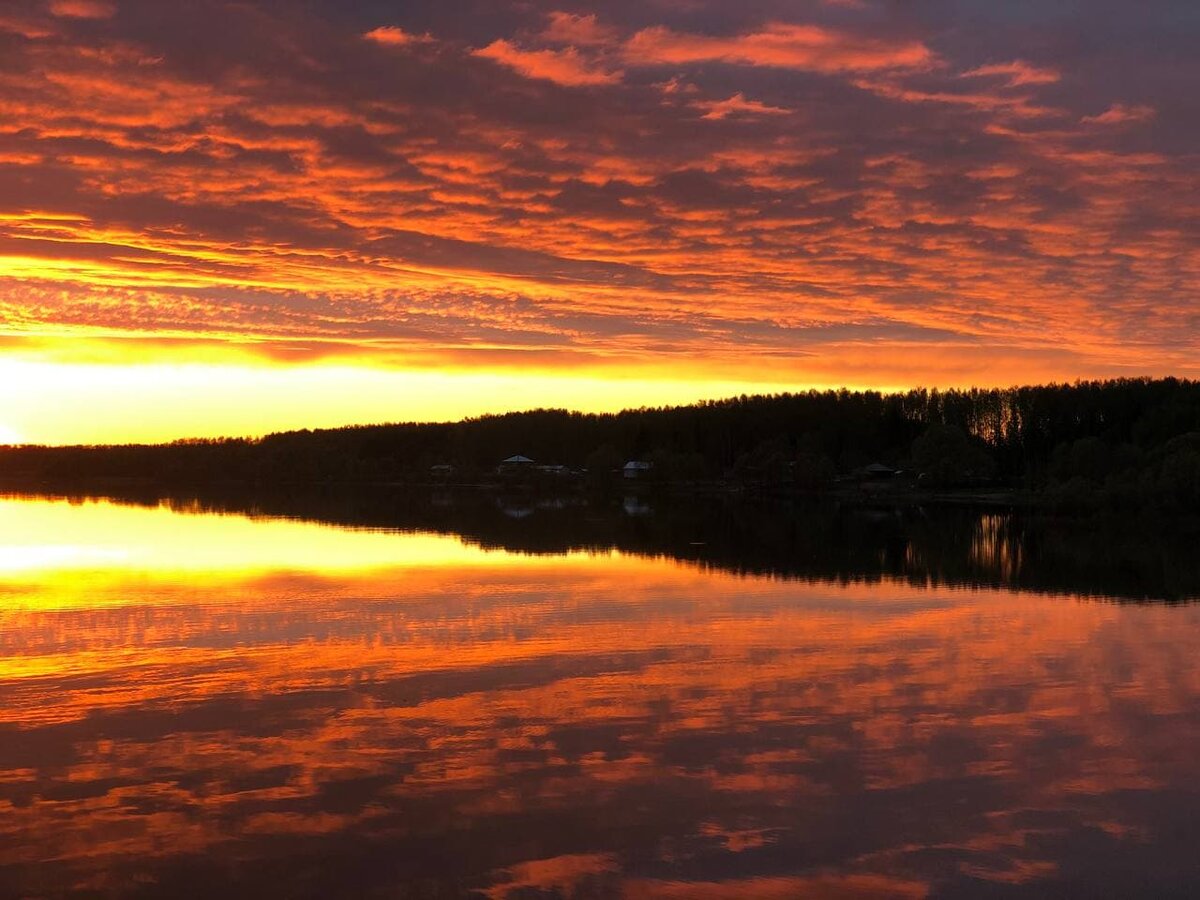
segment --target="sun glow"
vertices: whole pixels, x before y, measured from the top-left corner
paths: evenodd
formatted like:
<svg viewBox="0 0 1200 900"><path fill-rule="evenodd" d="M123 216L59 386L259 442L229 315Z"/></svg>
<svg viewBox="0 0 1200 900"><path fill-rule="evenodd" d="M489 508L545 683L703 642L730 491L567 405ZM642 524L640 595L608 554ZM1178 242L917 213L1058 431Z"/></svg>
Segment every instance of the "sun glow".
<svg viewBox="0 0 1200 900"><path fill-rule="evenodd" d="M303 17L268 3L123 4L107 0L26 1L0 13L6 64L0 136L0 424L0 441L127 443L393 421L439 421L546 406L598 411L826 386L853 389L982 387L1140 376L1200 377L1194 314L1200 263L1194 236L1196 168L1187 150L1194 117L1163 88L1169 41L1129 45L1120 17L1108 17L1089 54L1027 59L1027 17L997 4L988 46L957 42L940 16L891 27L858 2L780 3L709 16L683 3L652 3L653 12L600 3L592 15L536 14L537 4L495 3L485 22L444 13L445 3L403 4L413 21L375 21L351 4L305 4ZM216 21L239 40L205 42L206 65L193 65L194 31ZM1138 26L1178 33L1177 16L1138 16ZM1174 69L1185 80L1194 54L1181 34ZM952 154L929 135L956 134L962 143ZM1100 72L1129 78L1118 93ZM247 55L244 45L290 49Z"/></svg>
<svg viewBox="0 0 1200 900"><path fill-rule="evenodd" d="M256 436L283 430L406 421L446 421L488 413L550 407L610 412L631 407L678 404L717 397L795 389L795 385L716 378L613 377L600 374L556 374L534 371L421 370L322 364L287 366L249 363L121 364L66 363L13 360L0 361L0 383L21 387L0 393L0 421L13 422L16 427L0 433L0 444L20 440L47 444L161 442L191 437Z"/></svg>

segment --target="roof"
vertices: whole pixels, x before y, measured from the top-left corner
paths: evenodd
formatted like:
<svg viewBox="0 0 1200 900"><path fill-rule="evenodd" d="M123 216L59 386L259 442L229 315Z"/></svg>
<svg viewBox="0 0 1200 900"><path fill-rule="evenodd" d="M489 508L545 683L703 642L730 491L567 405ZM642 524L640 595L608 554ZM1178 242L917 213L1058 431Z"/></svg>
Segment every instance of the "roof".
<svg viewBox="0 0 1200 900"><path fill-rule="evenodd" d="M873 464L866 466L864 471L871 473L893 473L897 471L891 467L878 463L873 463Z"/></svg>
<svg viewBox="0 0 1200 900"><path fill-rule="evenodd" d="M525 456L517 454L502 461L502 464L530 464L534 462L533 460Z"/></svg>
<svg viewBox="0 0 1200 900"><path fill-rule="evenodd" d="M624 469L629 470L648 470L654 467L652 463L643 461L631 460L625 464Z"/></svg>

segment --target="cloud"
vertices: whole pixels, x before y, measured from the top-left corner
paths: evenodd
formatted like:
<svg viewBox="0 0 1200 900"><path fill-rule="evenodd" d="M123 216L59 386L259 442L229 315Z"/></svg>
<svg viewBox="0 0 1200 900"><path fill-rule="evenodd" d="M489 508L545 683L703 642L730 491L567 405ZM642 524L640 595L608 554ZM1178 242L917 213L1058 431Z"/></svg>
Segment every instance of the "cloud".
<svg viewBox="0 0 1200 900"><path fill-rule="evenodd" d="M42 16L32 15L22 10L10 10L0 9L0 32L19 36L27 40L38 40L52 36L55 32L54 26Z"/></svg>
<svg viewBox="0 0 1200 900"><path fill-rule="evenodd" d="M104 19L113 17L117 11L115 3L104 0L50 0L49 5L50 12L55 16L68 18L87 19Z"/></svg>
<svg viewBox="0 0 1200 900"><path fill-rule="evenodd" d="M414 35L396 26L380 26L364 33L363 37L368 40L382 45L399 47L419 43L427 43L433 41L429 35Z"/></svg>
<svg viewBox="0 0 1200 900"><path fill-rule="evenodd" d="M697 101L695 105L705 111L704 119L717 120L739 115L757 116L766 115L787 115L791 111L785 108L770 106L759 101L746 99L743 94L739 93L724 100L718 101Z"/></svg>
<svg viewBox="0 0 1200 900"><path fill-rule="evenodd" d="M540 35L543 40L552 43L589 47L596 46L611 46L617 41L619 33L616 28L600 24L596 14L578 15L558 11L550 13L548 25Z"/></svg>
<svg viewBox="0 0 1200 900"><path fill-rule="evenodd" d="M622 42L617 29L599 23L595 15L581 16L555 12L537 40L556 45L550 48L527 49L500 38L476 53L497 61L531 78L541 78L570 86L609 84L622 80L621 67L722 63L755 67L789 68L827 72L845 72L926 67L934 60L931 52L920 42L884 40L811 25L772 23L757 31L722 38L675 31L665 26L655 26L638 31Z"/></svg>
<svg viewBox="0 0 1200 900"><path fill-rule="evenodd" d="M1156 111L1153 107L1146 105L1129 105L1121 103L1115 103L1102 113L1092 116L1085 116L1080 120L1084 123L1098 125L1120 125L1146 122L1152 120L1156 117Z"/></svg>
<svg viewBox="0 0 1200 900"><path fill-rule="evenodd" d="M1006 79L1009 86L1014 87L1029 85L1053 84L1061 81L1061 73L1053 69L1035 66L1022 60L1016 60L1009 62L991 64L975 68L963 73L962 77L972 77L987 78L998 77Z"/></svg>
<svg viewBox="0 0 1200 900"><path fill-rule="evenodd" d="M486 17L464 20L440 4L419 2L380 27L321 0L281 13L277 3L195 0L187 4L127 4L102 28L33 2L3 14L0 159L0 333L248 342L266 354L316 346L362 357L444 359L487 367L502 359L539 359L681 372L750 371L768 358L780 378L893 385L923 378L961 383L985 365L988 381L1043 376L1196 371L1200 317L1190 300L1200 287L1194 208L1197 123L1174 85L1194 81L1193 44L1168 23L1146 20L1159 39L1153 55L1123 39L1121 23L1097 20L1089 42L1041 45L1036 63L1026 61L1027 21L997 22L968 39L934 8L909 6L886 19L806 4L806 23L768 24L787 4L775 0L682 10L677 4L608 4L600 16L545 11L553 6L495 3ZM1108 72L1122 71L1122 96L1146 97L1145 107L1118 102ZM438 53L404 52L426 40L436 33ZM1127 129L1154 116L1162 127Z"/></svg>
<svg viewBox="0 0 1200 900"><path fill-rule="evenodd" d="M733 36L710 36L676 31L666 26L652 26L633 35L623 48L624 58L634 65L670 65L718 62L737 65L803 69L825 72L837 72L928 67L933 61L933 54L922 42L874 38L814 25L802 25L774 22L757 31Z"/></svg>
<svg viewBox="0 0 1200 900"><path fill-rule="evenodd" d="M476 55L512 69L529 78L541 79L565 86L574 87L608 85L620 82L623 73L604 68L597 61L590 59L573 47L562 49L545 49L525 50L504 39L498 39L485 47L475 51Z"/></svg>

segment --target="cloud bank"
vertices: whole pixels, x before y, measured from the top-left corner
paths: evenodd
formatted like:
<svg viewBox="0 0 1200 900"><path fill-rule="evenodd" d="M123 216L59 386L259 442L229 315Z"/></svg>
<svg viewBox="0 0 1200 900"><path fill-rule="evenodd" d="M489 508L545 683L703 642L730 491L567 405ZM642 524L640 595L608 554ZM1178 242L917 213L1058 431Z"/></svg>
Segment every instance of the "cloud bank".
<svg viewBox="0 0 1200 900"><path fill-rule="evenodd" d="M317 2L283 12L278 3L138 0L13 0L0 11L0 330L11 339L248 342L270 359L297 345L384 365L417 358L438 366L652 369L733 373L770 382L879 384L999 382L1114 374L1200 374L1200 202L1197 173L1200 20L1188 0L1138 7L1104 0L1085 12L1052 13L1039 4L824 2L468 3L453 12L434 2L390 6Z"/></svg>

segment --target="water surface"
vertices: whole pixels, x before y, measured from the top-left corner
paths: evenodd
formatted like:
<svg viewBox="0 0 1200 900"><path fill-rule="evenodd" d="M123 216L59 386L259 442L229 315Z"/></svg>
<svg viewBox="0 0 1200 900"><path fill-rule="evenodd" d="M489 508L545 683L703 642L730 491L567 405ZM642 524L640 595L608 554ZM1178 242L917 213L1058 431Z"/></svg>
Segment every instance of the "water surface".
<svg viewBox="0 0 1200 900"><path fill-rule="evenodd" d="M539 515L596 524L592 512L559 508L497 518L519 550L479 538L479 527L396 531L107 501L13 498L0 501L0 897L857 897L1196 896L1200 755L1200 609L1187 603L1188 562L1159 557L1152 568L1103 576L1115 555L1096 545L1096 568L1047 564L1058 544L990 514L954 514L951 543L929 539L930 524L901 523L869 514L847 553L812 542L790 514L792 534L768 566L762 541L687 518L708 539L684 541L641 499L619 511L639 540L581 540L540 554ZM931 546L958 547L931 565Z"/></svg>

